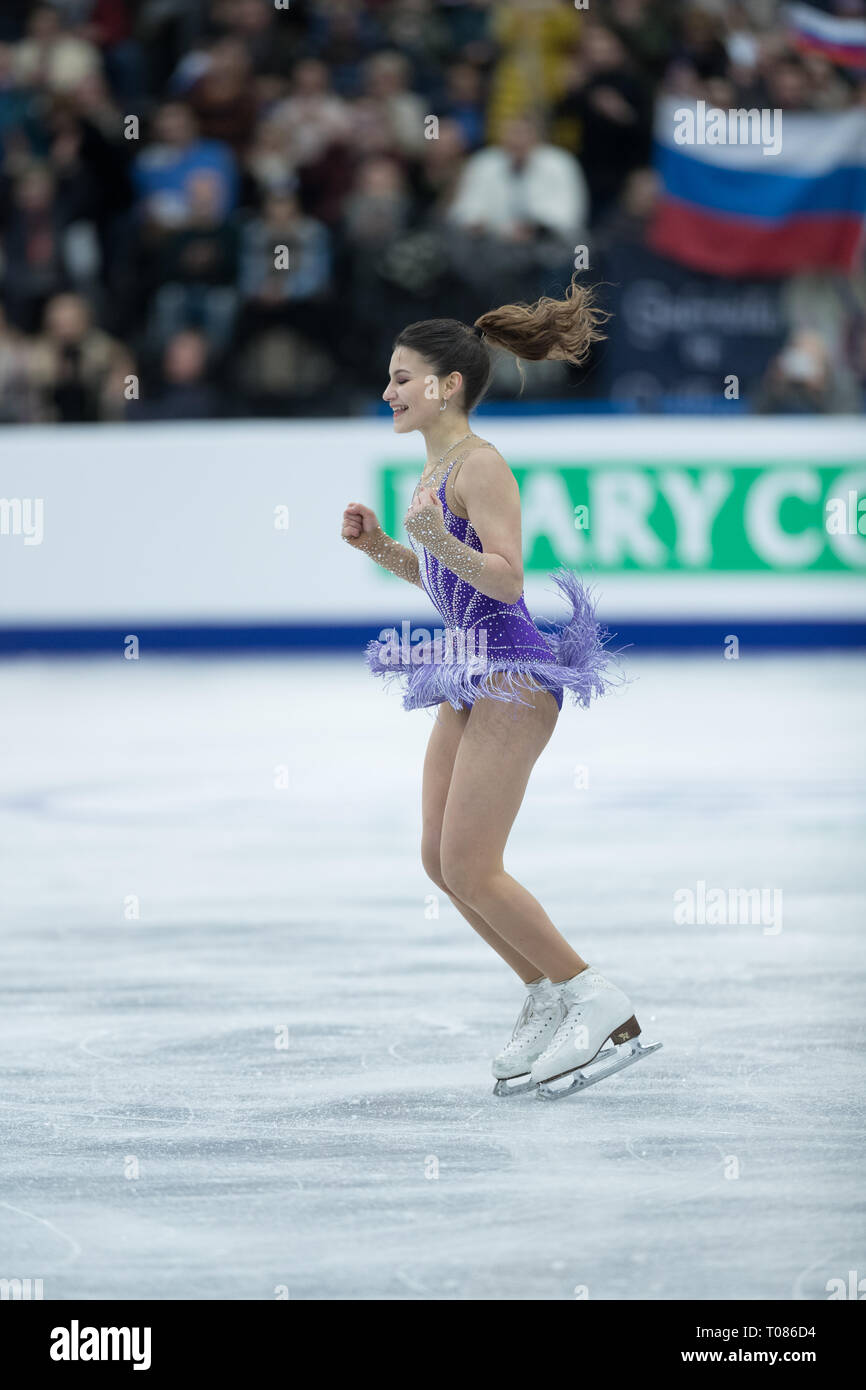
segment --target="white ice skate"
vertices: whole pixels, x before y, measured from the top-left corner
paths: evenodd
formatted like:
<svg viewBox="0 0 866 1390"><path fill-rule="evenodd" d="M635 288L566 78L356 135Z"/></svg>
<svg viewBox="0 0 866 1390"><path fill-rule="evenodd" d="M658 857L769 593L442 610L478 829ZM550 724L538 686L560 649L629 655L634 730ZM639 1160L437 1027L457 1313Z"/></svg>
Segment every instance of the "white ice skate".
<svg viewBox="0 0 866 1390"><path fill-rule="evenodd" d="M610 1076L660 1048L661 1042L644 1046L637 1039L641 1031L628 998L623 991L609 982L593 967L589 967L560 990L566 1014L549 1044L533 1064L530 1084L536 1086L536 1097L548 1100L560 1099Z"/></svg>
<svg viewBox="0 0 866 1390"><path fill-rule="evenodd" d="M528 994L508 1044L495 1058L492 1065L493 1074L497 1079L493 1095L500 1096L520 1094L535 1088L535 1084L530 1075L532 1065L553 1037L566 1012L558 989L551 985Z"/></svg>

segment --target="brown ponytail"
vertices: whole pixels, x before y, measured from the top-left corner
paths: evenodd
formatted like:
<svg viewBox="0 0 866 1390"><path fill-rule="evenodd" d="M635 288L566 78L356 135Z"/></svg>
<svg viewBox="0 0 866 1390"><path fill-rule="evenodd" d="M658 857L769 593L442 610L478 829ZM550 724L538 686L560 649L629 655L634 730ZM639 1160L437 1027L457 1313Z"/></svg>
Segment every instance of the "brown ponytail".
<svg viewBox="0 0 866 1390"><path fill-rule="evenodd" d="M416 352L429 363L433 374L440 377L459 370L463 378L463 408L468 412L474 409L485 393L490 382L493 362L489 347L500 347L514 354L523 377L520 359L531 361L558 359L580 365L586 358L592 343L605 339L598 326L611 316L594 304L593 289L576 285L574 276L564 299L542 297L533 305L506 305L483 314L471 327L455 319L436 319L420 321L407 326L394 338L393 348L405 347Z"/></svg>
<svg viewBox="0 0 866 1390"><path fill-rule="evenodd" d="M579 286L574 275L563 300L544 296L532 305L511 304L489 311L474 321L476 330L482 332L488 345L505 349L519 359L538 361L551 359L564 360L578 366L585 361L592 344L605 338L598 328L611 316L595 305L592 288Z"/></svg>

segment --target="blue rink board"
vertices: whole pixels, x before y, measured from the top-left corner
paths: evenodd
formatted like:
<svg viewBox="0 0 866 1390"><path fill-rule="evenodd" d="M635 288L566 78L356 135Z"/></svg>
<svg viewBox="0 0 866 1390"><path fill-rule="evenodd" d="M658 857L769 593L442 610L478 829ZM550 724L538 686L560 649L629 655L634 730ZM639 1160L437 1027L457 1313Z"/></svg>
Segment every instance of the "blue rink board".
<svg viewBox="0 0 866 1390"><path fill-rule="evenodd" d="M356 651L390 625L386 622L336 625L276 624L236 625L210 624L148 626L132 622L126 625L14 626L0 627L0 655L113 654L131 631L145 649L168 653L221 653L267 651L290 653ZM802 648L853 649L866 647L866 622L824 621L740 621L731 616L724 621L698 622L608 621L612 647L656 651L693 649L716 652L733 631L742 645L764 651L795 651Z"/></svg>

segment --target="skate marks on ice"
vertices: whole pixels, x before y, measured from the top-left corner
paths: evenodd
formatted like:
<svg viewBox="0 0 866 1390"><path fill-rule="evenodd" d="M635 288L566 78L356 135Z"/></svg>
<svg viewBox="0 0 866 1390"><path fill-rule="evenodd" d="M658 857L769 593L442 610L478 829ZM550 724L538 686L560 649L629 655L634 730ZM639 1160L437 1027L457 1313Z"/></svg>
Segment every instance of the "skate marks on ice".
<svg viewBox="0 0 866 1390"><path fill-rule="evenodd" d="M848 665L810 660L757 664L646 663L626 700L560 722L533 779L509 852L511 869L534 889L580 951L631 994L645 1038L665 1044L649 1061L549 1107L528 1096L495 1099L490 1065L520 1006L520 989L418 869L418 776L430 721L414 721L347 665L262 663L71 663L58 685L55 667L19 662L5 674L11 713L0 742L8 794L20 810L0 809L11 873L3 887L13 922L0 989L1 1277L44 1277L46 1297L272 1298L278 1284L300 1299L827 1298L826 1280L863 1267L859 1138L862 1128L863 957L852 779L864 762ZM672 894L699 881L785 888L784 930L675 926ZM574 765L589 767L589 788L574 791ZM138 920L121 915L128 893L141 901ZM286 790L274 789L274 767L288 767Z"/></svg>

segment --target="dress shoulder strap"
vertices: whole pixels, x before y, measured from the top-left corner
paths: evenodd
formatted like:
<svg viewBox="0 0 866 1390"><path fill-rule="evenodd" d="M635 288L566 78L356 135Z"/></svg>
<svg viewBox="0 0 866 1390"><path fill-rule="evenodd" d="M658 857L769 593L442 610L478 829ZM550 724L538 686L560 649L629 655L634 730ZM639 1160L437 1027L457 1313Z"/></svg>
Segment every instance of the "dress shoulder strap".
<svg viewBox="0 0 866 1390"><path fill-rule="evenodd" d="M445 490L455 465L461 467L468 454L478 448L495 448L497 447L488 441L479 439L466 447L464 451L458 454L449 466L444 478L442 486ZM455 515L462 516L461 512L456 511L453 505L449 503L449 509L453 511ZM452 504L454 500L453 490L455 481L452 481L451 488ZM456 479L456 472L454 478Z"/></svg>
<svg viewBox="0 0 866 1390"><path fill-rule="evenodd" d="M445 475L446 482L455 466L464 462L469 452L473 452L476 448L490 448L495 449L496 446L488 441L479 439L475 442L466 446L464 450L456 455L449 465Z"/></svg>

